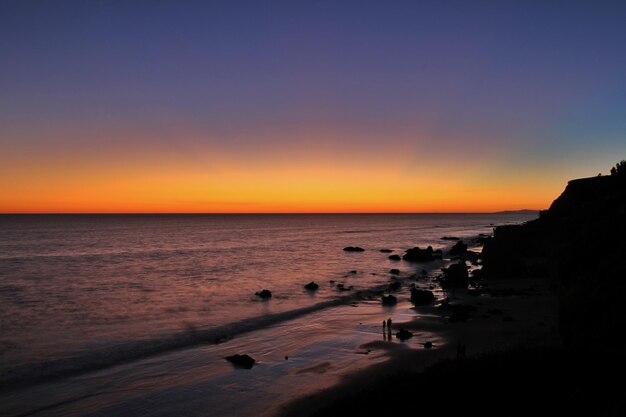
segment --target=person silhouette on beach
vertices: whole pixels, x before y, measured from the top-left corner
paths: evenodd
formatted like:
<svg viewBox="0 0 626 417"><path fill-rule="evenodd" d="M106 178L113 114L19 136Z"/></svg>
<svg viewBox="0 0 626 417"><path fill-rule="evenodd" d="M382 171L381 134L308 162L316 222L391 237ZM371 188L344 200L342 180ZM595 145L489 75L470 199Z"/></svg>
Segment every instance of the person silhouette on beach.
<svg viewBox="0 0 626 417"><path fill-rule="evenodd" d="M388 318L387 323L387 331L389 336L391 335L392 331L392 322L391 318Z"/></svg>

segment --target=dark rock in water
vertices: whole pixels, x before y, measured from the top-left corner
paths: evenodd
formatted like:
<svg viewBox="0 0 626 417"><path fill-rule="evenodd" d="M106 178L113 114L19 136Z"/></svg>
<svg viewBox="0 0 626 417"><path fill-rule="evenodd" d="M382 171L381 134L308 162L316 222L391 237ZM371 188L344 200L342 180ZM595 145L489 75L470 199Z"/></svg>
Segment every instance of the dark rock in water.
<svg viewBox="0 0 626 417"><path fill-rule="evenodd" d="M461 239L457 237L447 236L445 236L440 239L445 240L454 241L458 241Z"/></svg>
<svg viewBox="0 0 626 417"><path fill-rule="evenodd" d="M312 281L304 286L305 289L313 291L318 289L319 287L320 286L313 281Z"/></svg>
<svg viewBox="0 0 626 417"><path fill-rule="evenodd" d="M391 255L387 258L394 261L400 261L401 259L402 258L398 255Z"/></svg>
<svg viewBox="0 0 626 417"><path fill-rule="evenodd" d="M246 354L242 355L237 354L230 356L226 357L225 359L232 363L234 366L247 369L251 369L255 363L255 359Z"/></svg>
<svg viewBox="0 0 626 417"><path fill-rule="evenodd" d="M353 270L349 271L349 273L353 275L357 274L357 270Z"/></svg>
<svg viewBox="0 0 626 417"><path fill-rule="evenodd" d="M439 259L441 259L442 255L440 250L434 251L432 246L428 246L425 250L418 247L415 247L407 250L402 259L406 261L413 262L430 262Z"/></svg>
<svg viewBox="0 0 626 417"><path fill-rule="evenodd" d="M400 274L400 270L398 269L390 269L389 273L393 275L398 275Z"/></svg>
<svg viewBox="0 0 626 417"><path fill-rule="evenodd" d="M423 344L424 348L429 349L431 349L433 346L432 342L428 341L430 342L426 342Z"/></svg>
<svg viewBox="0 0 626 417"><path fill-rule="evenodd" d="M350 291L351 289L351 287L344 287L346 286L342 283L340 283L336 285L336 288L340 291Z"/></svg>
<svg viewBox="0 0 626 417"><path fill-rule="evenodd" d="M349 246L347 247L346 247L342 250L349 252L363 252L364 250L364 249L360 247L355 247Z"/></svg>
<svg viewBox="0 0 626 417"><path fill-rule="evenodd" d="M402 329L402 328L396 333L396 337L401 340L407 340L413 337L413 333L405 329Z"/></svg>
<svg viewBox="0 0 626 417"><path fill-rule="evenodd" d="M262 291L256 293L257 296L263 299L268 299L272 297L272 293L268 290L267 289L263 289Z"/></svg>
<svg viewBox="0 0 626 417"><path fill-rule="evenodd" d="M382 297L382 304L385 305L393 305L397 304L397 299L395 296L391 295L387 295Z"/></svg>
<svg viewBox="0 0 626 417"><path fill-rule="evenodd" d="M390 253L394 251L390 249L389 249L380 249L379 252L384 253Z"/></svg>
<svg viewBox="0 0 626 417"><path fill-rule="evenodd" d="M444 270L444 274L442 282L442 286L445 288L463 288L467 287L469 279L468 270L466 265L464 261L458 262L460 263L450 265L448 268Z"/></svg>
<svg viewBox="0 0 626 417"><path fill-rule="evenodd" d="M396 281L397 282L393 282L388 285L388 290L391 291L396 291L401 288L401 283Z"/></svg>
<svg viewBox="0 0 626 417"><path fill-rule="evenodd" d="M449 254L455 256L465 254L467 251L467 245L461 240L460 240L450 249Z"/></svg>
<svg viewBox="0 0 626 417"><path fill-rule="evenodd" d="M411 295L410 300L413 304L418 305L425 305L433 303L435 300L434 294L428 290L424 290L413 287L411 289Z"/></svg>

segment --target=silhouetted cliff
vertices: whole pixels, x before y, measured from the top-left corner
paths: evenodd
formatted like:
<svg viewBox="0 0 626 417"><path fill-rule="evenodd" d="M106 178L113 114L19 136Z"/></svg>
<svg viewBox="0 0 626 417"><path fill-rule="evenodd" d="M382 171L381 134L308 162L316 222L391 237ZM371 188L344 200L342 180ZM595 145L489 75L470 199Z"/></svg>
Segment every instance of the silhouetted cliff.
<svg viewBox="0 0 626 417"><path fill-rule="evenodd" d="M624 346L619 332L626 327L626 175L614 175L573 180L569 182L565 190L538 219L519 226L496 227L493 238L486 242L483 252L483 276L487 279L501 278L542 277L553 280L560 297L560 327L567 341L578 344L601 343Z"/></svg>

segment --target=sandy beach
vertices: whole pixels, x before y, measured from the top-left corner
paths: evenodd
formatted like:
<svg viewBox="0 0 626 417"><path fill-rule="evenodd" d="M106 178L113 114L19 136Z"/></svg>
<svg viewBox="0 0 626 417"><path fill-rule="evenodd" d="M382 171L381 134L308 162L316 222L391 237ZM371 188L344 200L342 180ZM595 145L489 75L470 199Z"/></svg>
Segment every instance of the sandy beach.
<svg viewBox="0 0 626 417"><path fill-rule="evenodd" d="M458 343L465 344L467 356L493 352L516 346L552 346L561 344L556 328L557 312L557 299L546 280L521 279L490 282L490 289L516 292L520 294L507 296L474 296L463 290L456 290L450 304L462 304L476 307L467 321L450 323L450 310L441 309L440 302L432 306L414 308L418 318L404 322L394 323L394 334L400 327L414 332L414 337L422 341L435 340L432 348L398 349L395 335L392 342L374 341L361 345L362 349L385 352L389 359L360 371L343 375L337 385L305 396L281 407L277 417L308 416L339 399L358 392L384 377L407 371L419 371L442 360L456 357ZM429 338L422 338L426 333Z"/></svg>
<svg viewBox="0 0 626 417"><path fill-rule="evenodd" d="M489 283L491 289L515 289L525 294L502 297L471 295L465 289L447 293L435 288L438 301L429 306L415 307L408 301L408 283L416 281L404 276L406 284L398 294L397 306L381 307L380 297L375 295L284 322L266 329L243 334L230 340L172 352L15 392L9 392L1 397L6 415L128 415L184 412L190 415L242 416L247 415L278 416L304 416L387 375L409 370L419 370L443 359L455 357L458 343L466 344L467 356L520 343L535 344L555 343L556 302L545 281L520 280ZM476 306L467 321L450 323L450 310L440 308L441 302L447 295L451 305ZM236 353L249 353L258 361L252 370L234 368L223 358ZM402 342L394 335L401 327L410 330L415 336ZM382 329L382 319L393 318L391 339ZM416 283L427 288L433 285L423 280ZM427 341L434 345L429 350L423 346Z"/></svg>

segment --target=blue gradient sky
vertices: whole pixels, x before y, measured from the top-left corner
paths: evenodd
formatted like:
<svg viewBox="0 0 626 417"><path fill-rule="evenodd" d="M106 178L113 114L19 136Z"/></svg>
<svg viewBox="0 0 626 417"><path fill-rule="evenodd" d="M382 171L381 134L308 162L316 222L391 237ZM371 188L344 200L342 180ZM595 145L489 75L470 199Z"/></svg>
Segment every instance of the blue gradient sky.
<svg viewBox="0 0 626 417"><path fill-rule="evenodd" d="M235 1L0 1L0 211L476 211L511 208L545 208L571 178L604 173L626 153L626 2L368 1L251 2Z"/></svg>

